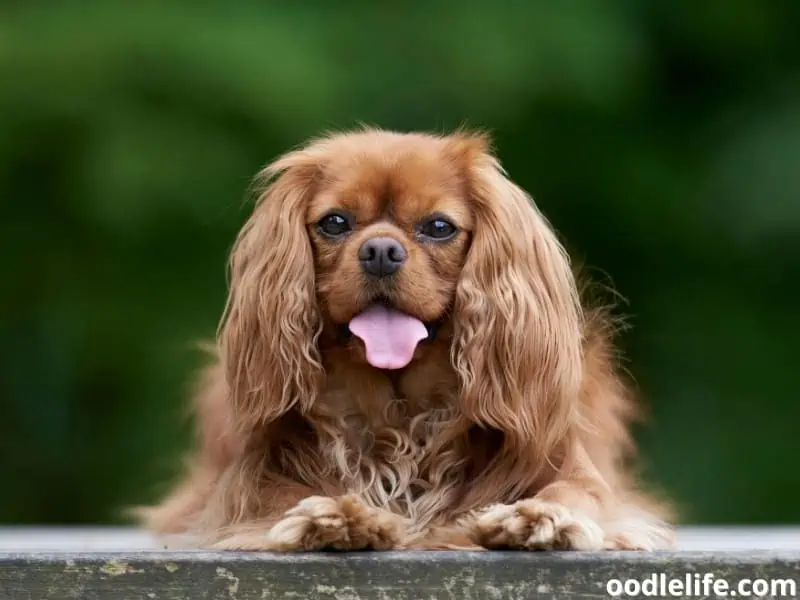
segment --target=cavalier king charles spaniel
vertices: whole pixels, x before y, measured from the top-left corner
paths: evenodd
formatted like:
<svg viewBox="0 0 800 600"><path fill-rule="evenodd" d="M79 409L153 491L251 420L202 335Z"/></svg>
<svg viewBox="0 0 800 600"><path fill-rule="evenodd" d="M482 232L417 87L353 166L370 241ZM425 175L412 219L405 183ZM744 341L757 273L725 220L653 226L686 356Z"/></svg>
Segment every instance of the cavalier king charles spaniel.
<svg viewBox="0 0 800 600"><path fill-rule="evenodd" d="M509 179L491 151L488 136L463 131L444 136L367 129L324 137L285 155L263 170L263 191L236 241L230 258L230 287L213 364L205 370L195 399L199 439L183 479L161 504L142 510L145 525L155 532L192 534L200 546L231 550L486 549L651 550L673 545L667 505L638 489L628 462L634 452L628 426L636 410L615 365L610 313L584 302L565 250L529 195Z"/></svg>

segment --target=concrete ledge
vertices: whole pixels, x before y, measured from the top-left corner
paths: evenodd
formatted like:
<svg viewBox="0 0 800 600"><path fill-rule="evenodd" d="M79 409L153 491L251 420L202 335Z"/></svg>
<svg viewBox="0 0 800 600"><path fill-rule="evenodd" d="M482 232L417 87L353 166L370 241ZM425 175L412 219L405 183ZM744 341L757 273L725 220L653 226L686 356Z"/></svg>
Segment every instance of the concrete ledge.
<svg viewBox="0 0 800 600"><path fill-rule="evenodd" d="M702 585L703 574L710 573L736 593L741 579L759 579L772 586L771 597L795 597L800 579L800 529L693 529L681 531L681 545L692 549L663 553L533 553L511 552L462 553L452 552L408 553L321 553L282 555L271 554L186 552L156 549L153 539L132 530L0 530L0 598L11 600L65 599L219 600L326 599L351 600L438 599L457 600L547 598L608 598L608 580L650 580L665 587L671 578L683 581L683 593L671 596L666 586L661 597L715 597L714 592L685 586Z"/></svg>

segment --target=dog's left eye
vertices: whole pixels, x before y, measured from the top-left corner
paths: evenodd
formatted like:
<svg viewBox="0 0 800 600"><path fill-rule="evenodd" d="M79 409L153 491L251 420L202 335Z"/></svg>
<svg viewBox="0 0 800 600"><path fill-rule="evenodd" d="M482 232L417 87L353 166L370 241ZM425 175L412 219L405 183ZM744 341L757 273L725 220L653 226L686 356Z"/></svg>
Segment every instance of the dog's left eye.
<svg viewBox="0 0 800 600"><path fill-rule="evenodd" d="M334 213L323 217L318 223L318 227L321 232L330 237L339 237L347 233L352 229L349 220L345 217L339 214Z"/></svg>
<svg viewBox="0 0 800 600"><path fill-rule="evenodd" d="M443 218L437 217L426 222L421 225L419 232L422 236L436 240L443 240L451 238L457 231L456 227L451 223Z"/></svg>

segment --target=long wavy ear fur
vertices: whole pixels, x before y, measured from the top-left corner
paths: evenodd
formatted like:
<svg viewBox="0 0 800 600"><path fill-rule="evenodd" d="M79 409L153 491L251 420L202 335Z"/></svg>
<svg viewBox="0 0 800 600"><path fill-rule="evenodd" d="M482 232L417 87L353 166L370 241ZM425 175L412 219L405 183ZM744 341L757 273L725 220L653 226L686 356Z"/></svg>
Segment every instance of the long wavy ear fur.
<svg viewBox="0 0 800 600"><path fill-rule="evenodd" d="M230 393L234 420L239 429L246 431L272 421L295 406L303 410L313 403L322 369L316 342L321 325L316 301L312 250L305 223L305 207L313 188L319 165L310 153L298 151L285 156L266 168L262 174L267 186L258 199L253 213L239 234L232 251L229 268L230 288L226 309L220 324L218 337L221 356Z"/></svg>
<svg viewBox="0 0 800 600"><path fill-rule="evenodd" d="M472 242L456 293L456 336L453 348L453 362L461 378L463 412L471 421L502 431L510 443L523 444L535 443L539 451L548 452L563 435L577 404L581 375L582 343L582 319L578 293L567 255L550 226L528 195L508 178L497 160L489 153L487 138L462 133L451 141L451 151L455 159L462 163L475 213L475 225Z"/></svg>

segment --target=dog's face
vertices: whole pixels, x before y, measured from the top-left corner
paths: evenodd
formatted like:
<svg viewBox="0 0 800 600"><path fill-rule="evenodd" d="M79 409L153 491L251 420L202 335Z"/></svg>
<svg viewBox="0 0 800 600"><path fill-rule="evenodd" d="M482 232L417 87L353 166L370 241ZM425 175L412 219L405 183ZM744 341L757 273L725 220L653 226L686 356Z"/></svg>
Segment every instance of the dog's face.
<svg viewBox="0 0 800 600"><path fill-rule="evenodd" d="M355 337L346 343L363 351L337 354L336 361L365 361L381 371L403 369L414 360L436 360L456 373L459 381L459 408L465 419L521 436L558 434L557 419L565 414L577 394L581 370L581 313L574 281L565 251L529 196L506 176L481 135L438 136L369 130L326 137L280 158L264 171L269 183L238 238L231 257L231 289L220 332L220 348L237 420L242 427L256 427L296 408L306 412L325 389L325 365L335 352L328 344L332 332L342 331ZM432 355L421 351L442 322L449 351Z"/></svg>
<svg viewBox="0 0 800 600"><path fill-rule="evenodd" d="M364 344L364 352L353 355L363 357L376 368L399 369L409 364L419 343L434 337L442 322L452 310L457 286L470 244L474 216L459 166L444 144L421 138L408 140L396 139L372 152L337 153L319 175L316 191L309 203L306 214L307 231L313 247L317 296L325 323L338 330L340 341L354 335Z"/></svg>

